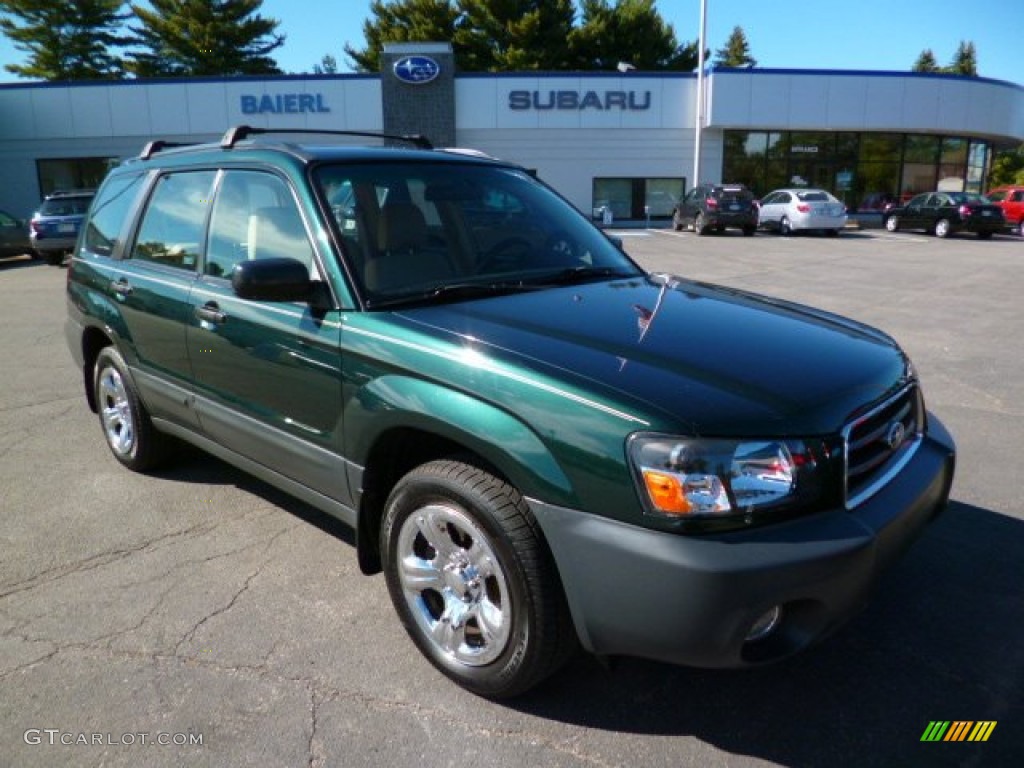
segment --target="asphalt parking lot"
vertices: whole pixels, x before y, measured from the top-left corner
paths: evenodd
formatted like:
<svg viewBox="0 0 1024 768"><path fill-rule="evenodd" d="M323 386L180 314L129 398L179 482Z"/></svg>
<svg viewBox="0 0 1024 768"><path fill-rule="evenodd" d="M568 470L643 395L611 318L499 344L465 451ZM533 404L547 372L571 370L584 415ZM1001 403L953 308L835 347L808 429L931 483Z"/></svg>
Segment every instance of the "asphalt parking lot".
<svg viewBox="0 0 1024 768"><path fill-rule="evenodd" d="M969 234L947 239L859 230L832 238L718 235L633 230L621 232L627 249L646 267L810 303L879 326L899 340L917 364L930 409L941 415L959 443L958 473L949 510L890 572L869 608L828 641L785 663L755 671L709 672L626 659L605 667L584 656L529 696L499 706L457 689L420 657L394 617L382 578L359 575L351 533L330 519L209 457L191 453L172 469L148 477L127 472L108 454L63 338L65 271L23 258L0 260L0 436L0 764L14 766L510 766L814 766L1019 765L1024 745L1024 492L1016 486L1024 449L1024 239L1004 235L982 243ZM987 743L921 743L924 730L933 721L997 721Z"/></svg>

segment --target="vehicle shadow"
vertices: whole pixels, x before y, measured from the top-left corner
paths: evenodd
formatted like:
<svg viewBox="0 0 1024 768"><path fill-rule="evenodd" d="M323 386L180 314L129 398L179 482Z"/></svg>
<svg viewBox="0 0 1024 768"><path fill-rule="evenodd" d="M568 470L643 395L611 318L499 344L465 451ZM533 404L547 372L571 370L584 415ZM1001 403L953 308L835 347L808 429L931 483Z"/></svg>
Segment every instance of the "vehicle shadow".
<svg viewBox="0 0 1024 768"><path fill-rule="evenodd" d="M584 655L541 688L510 704L517 709L543 718L610 732L666 736L691 736L727 752L791 766L1019 765L1024 749L1021 727L1024 722L1024 584L1020 553L1024 551L1024 522L974 506L954 503L884 578L868 609L821 645L780 664L751 670L715 671L688 669L639 660L622 660L606 668ZM998 721L987 743L921 743L923 732L931 721Z"/></svg>
<svg viewBox="0 0 1024 768"><path fill-rule="evenodd" d="M356 545L355 530L337 519L211 455L189 445L182 444L177 449L175 456L166 468L153 473L157 477L178 482L205 485L215 485L233 486L261 498L294 516L353 547Z"/></svg>
<svg viewBox="0 0 1024 768"><path fill-rule="evenodd" d="M18 256L0 257L0 271L8 271L18 269L33 267L42 267L47 266L44 261L33 259L29 254Z"/></svg>

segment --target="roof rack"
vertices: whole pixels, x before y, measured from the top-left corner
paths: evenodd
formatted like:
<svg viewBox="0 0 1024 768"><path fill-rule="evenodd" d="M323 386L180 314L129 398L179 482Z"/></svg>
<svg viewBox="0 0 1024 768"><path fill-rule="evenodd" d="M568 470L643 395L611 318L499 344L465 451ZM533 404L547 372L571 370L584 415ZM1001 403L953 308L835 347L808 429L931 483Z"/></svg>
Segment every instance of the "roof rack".
<svg viewBox="0 0 1024 768"><path fill-rule="evenodd" d="M225 149L233 148L237 142L241 141L253 135L286 133L355 136L386 139L406 142L422 149L433 149L432 143L424 136L420 134L409 134L399 135L368 131L341 130L301 129L288 128L276 129L268 129L258 128L246 125L238 125L230 128L221 139L220 146Z"/></svg>
<svg viewBox="0 0 1024 768"><path fill-rule="evenodd" d="M161 140L155 140L147 143L143 148L138 157L142 160L148 160L156 153L168 148L188 146L194 145L194 142L176 142Z"/></svg>

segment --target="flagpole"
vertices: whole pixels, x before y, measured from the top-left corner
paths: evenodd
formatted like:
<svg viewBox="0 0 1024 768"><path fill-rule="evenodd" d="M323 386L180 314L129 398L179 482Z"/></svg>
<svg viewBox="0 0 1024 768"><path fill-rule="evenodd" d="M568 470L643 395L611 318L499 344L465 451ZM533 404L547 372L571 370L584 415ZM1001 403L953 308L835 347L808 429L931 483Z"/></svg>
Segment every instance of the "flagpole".
<svg viewBox="0 0 1024 768"><path fill-rule="evenodd" d="M701 0L700 9L700 18L697 90L696 103L693 177L691 181L691 188L696 186L700 183L701 167L701 147L703 115L705 101L704 96L704 80L706 37L706 0Z"/></svg>

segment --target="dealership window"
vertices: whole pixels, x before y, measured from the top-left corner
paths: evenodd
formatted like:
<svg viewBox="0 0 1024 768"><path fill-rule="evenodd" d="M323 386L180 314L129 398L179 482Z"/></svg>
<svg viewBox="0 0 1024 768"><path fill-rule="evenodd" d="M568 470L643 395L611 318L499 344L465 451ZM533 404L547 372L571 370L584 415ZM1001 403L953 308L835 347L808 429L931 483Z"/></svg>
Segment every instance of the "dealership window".
<svg viewBox="0 0 1024 768"><path fill-rule="evenodd" d="M906 135L900 191L901 200L906 201L912 197L923 192L934 191L937 187L937 163L941 144L938 136L920 135ZM958 183L962 185L962 176Z"/></svg>
<svg viewBox="0 0 1024 768"><path fill-rule="evenodd" d="M983 182L986 174L986 170L989 166L991 157L991 150L988 143L980 141L971 141L968 153L968 164L965 191L970 192L981 193L983 188Z"/></svg>
<svg viewBox="0 0 1024 768"><path fill-rule="evenodd" d="M118 162L118 158L104 157L94 157L92 158L42 159L36 161L40 193L45 196L59 190L97 188L110 168Z"/></svg>
<svg viewBox="0 0 1024 768"><path fill-rule="evenodd" d="M681 198L684 192L686 180L680 177L668 177L664 178L594 178L593 183L592 214L594 218L601 218L606 208L610 210L614 219L626 219L641 220L647 217L654 219L663 219L671 217L675 203Z"/></svg>

